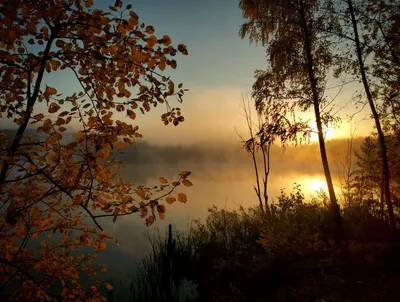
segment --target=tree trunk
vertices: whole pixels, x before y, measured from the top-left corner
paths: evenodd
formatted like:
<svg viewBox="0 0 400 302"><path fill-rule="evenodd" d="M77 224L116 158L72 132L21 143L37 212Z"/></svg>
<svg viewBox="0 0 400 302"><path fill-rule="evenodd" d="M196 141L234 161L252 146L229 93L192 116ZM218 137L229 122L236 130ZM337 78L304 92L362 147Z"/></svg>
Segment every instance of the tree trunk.
<svg viewBox="0 0 400 302"><path fill-rule="evenodd" d="M354 11L353 4L352 0L347 0L354 32L354 37L356 46L357 56L360 72L362 77L362 81L373 116L378 134L379 141L381 150L382 161L383 175L383 189L385 200L388 210L389 217L389 221L392 230L393 236L396 234L396 222L391 199L390 186L390 177L387 153L387 149L384 134L381 125L379 117L375 104L373 100L368 81L366 75L365 67L362 56L362 52L358 32L357 25L357 21L355 17Z"/></svg>
<svg viewBox="0 0 400 302"><path fill-rule="evenodd" d="M24 119L23 123L19 126L15 136L8 151L8 156L12 157L16 152L19 146L20 142L23 138L24 133L27 127L33 111L34 106L37 100L40 88L44 74L45 70L46 63L49 58L49 53L53 43L59 31L58 27L52 29L52 31L48 41L47 42L40 65L34 88L32 95L30 93L30 80L28 80L27 95L27 102ZM3 194L4 183L7 177L7 173L10 165L8 161L4 161L0 173L0 194Z"/></svg>
<svg viewBox="0 0 400 302"><path fill-rule="evenodd" d="M253 163L255 171L256 181L256 186L254 186L254 189L258 198L261 212L264 212L263 202L262 201L260 185L258 167L255 152L254 148L253 151L251 151Z"/></svg>
<svg viewBox="0 0 400 302"><path fill-rule="evenodd" d="M270 169L270 155L271 143L267 143L267 147L266 149L264 144L262 147L263 159L264 172L263 183L263 191L265 207L265 210L268 215L271 213L269 204L268 191L268 180Z"/></svg>
<svg viewBox="0 0 400 302"><path fill-rule="evenodd" d="M339 206L337 202L328 161L323 133L320 109L320 99L317 86L317 80L314 71L314 61L312 53L312 48L311 33L306 20L303 1L299 1L300 7L301 23L304 35L304 49L306 57L306 62L308 75L312 93L312 100L318 132L318 138L322 163L327 184L329 194L331 210L335 230L335 234L339 239L343 239L344 235L343 224Z"/></svg>

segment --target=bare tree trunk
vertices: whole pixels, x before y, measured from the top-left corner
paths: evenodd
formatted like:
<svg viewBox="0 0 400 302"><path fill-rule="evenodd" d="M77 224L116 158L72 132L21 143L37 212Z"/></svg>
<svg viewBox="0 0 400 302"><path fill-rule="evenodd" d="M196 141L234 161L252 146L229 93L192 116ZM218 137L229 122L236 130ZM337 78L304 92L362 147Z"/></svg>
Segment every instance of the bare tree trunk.
<svg viewBox="0 0 400 302"><path fill-rule="evenodd" d="M339 239L343 239L344 235L343 224L340 208L337 202L330 170L328 161L323 133L322 123L320 109L320 99L317 86L317 80L314 71L314 61L312 53L312 48L311 33L306 20L305 12L303 0L299 0L299 5L303 32L304 34L304 48L306 59L307 70L312 93L312 99L318 133L318 137L321 157L325 176L327 184L330 201L331 211L334 223L335 230L335 234Z"/></svg>
<svg viewBox="0 0 400 302"><path fill-rule="evenodd" d="M256 186L254 186L254 189L258 198L260 206L261 211L264 212L264 209L261 195L260 186L259 176L258 167L255 154L255 150L254 150L252 151L251 151L253 163L255 171L256 179Z"/></svg>
<svg viewBox="0 0 400 302"><path fill-rule="evenodd" d="M394 236L396 233L396 222L391 199L390 186L390 177L388 161L387 152L387 148L384 135L377 110L373 100L366 74L364 62L362 57L362 53L359 36L358 34L357 23L354 12L353 4L352 0L347 0L354 32L354 37L356 46L357 56L358 62L363 84L375 123L377 129L379 142L380 144L382 160L383 176L383 181L385 200L388 210L389 218L389 222Z"/></svg>
<svg viewBox="0 0 400 302"><path fill-rule="evenodd" d="M265 145L262 146L263 160L264 168L263 187L263 193L264 197L265 209L266 213L269 214L271 213L269 205L268 190L267 183L268 185L268 180L270 169L270 153L271 143L267 143L267 148L266 150Z"/></svg>
<svg viewBox="0 0 400 302"><path fill-rule="evenodd" d="M250 137L251 138L247 140L242 137L238 134L243 143L244 147L247 152L251 153L253 164L255 172L256 181L256 185L254 185L254 189L258 198L259 202L260 209L263 213L264 212L263 201L262 201L260 184L258 166L256 156L256 138L253 131L253 123L249 106L250 105L243 100L245 99L242 99L243 105L244 116L246 120L249 132Z"/></svg>

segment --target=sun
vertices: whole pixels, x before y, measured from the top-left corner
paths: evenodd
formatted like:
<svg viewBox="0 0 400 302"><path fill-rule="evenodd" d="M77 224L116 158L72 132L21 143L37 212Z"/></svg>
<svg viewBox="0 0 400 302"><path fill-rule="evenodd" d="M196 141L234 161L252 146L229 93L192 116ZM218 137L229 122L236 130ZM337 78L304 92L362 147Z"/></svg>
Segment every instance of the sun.
<svg viewBox="0 0 400 302"><path fill-rule="evenodd" d="M335 129L332 127L324 127L323 129L324 135L324 137L327 141L327 139L331 139L335 137ZM311 126L312 131L310 136L310 140L316 142L318 141L318 133L316 125L312 125L314 126Z"/></svg>
<svg viewBox="0 0 400 302"><path fill-rule="evenodd" d="M320 179L310 179L308 183L309 188L313 191L318 191L322 190L327 191L327 186L326 182Z"/></svg>

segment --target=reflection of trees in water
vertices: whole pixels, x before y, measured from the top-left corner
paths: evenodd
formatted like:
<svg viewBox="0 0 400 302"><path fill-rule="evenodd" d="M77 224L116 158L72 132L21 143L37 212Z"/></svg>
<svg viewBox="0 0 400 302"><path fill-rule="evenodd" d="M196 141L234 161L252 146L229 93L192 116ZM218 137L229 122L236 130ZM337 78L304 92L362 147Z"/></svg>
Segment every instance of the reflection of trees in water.
<svg viewBox="0 0 400 302"><path fill-rule="evenodd" d="M240 143L216 144L200 144L168 146L164 145L154 145L144 142L138 142L128 148L119 156L126 165L124 169L124 177L138 181L148 181L152 178L165 177L173 177L182 170L190 170L194 179L205 181L229 182L239 180L249 180L252 176L252 167L247 154L241 147ZM284 152L276 146L272 146L271 161L272 168L271 183L279 176L291 174L302 175L318 175L322 172L318 145L314 144L304 144L296 148L288 146ZM338 154L344 154L347 149L347 139L327 141L328 154L332 159L332 166L336 167L340 165ZM355 150L359 148L362 139L355 138L353 143ZM280 186L291 186L292 183L286 185L281 183Z"/></svg>

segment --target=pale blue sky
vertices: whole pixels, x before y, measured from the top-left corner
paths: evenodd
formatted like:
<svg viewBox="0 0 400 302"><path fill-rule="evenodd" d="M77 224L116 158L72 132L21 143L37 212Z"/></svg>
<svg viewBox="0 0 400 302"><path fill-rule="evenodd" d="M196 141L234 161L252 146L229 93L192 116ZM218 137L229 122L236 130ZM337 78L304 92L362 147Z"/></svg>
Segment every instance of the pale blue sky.
<svg viewBox="0 0 400 302"><path fill-rule="evenodd" d="M249 88L253 81L253 73L256 68L263 68L265 64L265 50L261 47L249 46L248 40L241 40L238 36L239 27L243 22L241 11L238 7L238 1L226 0L205 0L201 1L167 0L132 0L132 9L136 11L143 22L154 25L158 36L168 34L175 44L182 43L187 45L189 52L189 56L179 58L176 76L178 81L184 81L188 87L195 86L200 88L209 89L224 86L230 86L244 88Z"/></svg>
<svg viewBox="0 0 400 302"><path fill-rule="evenodd" d="M188 56L177 55L178 66L177 70L168 73L176 83L182 82L186 88L191 90L186 94L184 104L174 104L182 108L186 121L177 127L170 126L165 127L159 118L164 108L157 108L145 116L138 115L134 123L139 125L145 139L151 142L161 142L178 143L221 139L238 140L235 128L242 132L246 131L245 125L239 104L243 93L249 93L254 80L253 76L255 69L264 69L266 65L265 49L260 46L250 45L247 39L241 40L238 34L240 25L244 22L241 11L238 6L238 0L185 0L125 0L123 5L132 4L132 8L138 15L141 22L154 26L156 36L161 37L165 34L170 36L174 45L185 44L189 52ZM80 87L71 73L59 72L46 75L44 83L54 87L65 94L69 94L80 91ZM106 9L108 5L113 4L115 0L94 0L95 7ZM8 127L11 123L1 120L1 126ZM352 89L347 88L351 94ZM36 108L38 113L41 108Z"/></svg>

